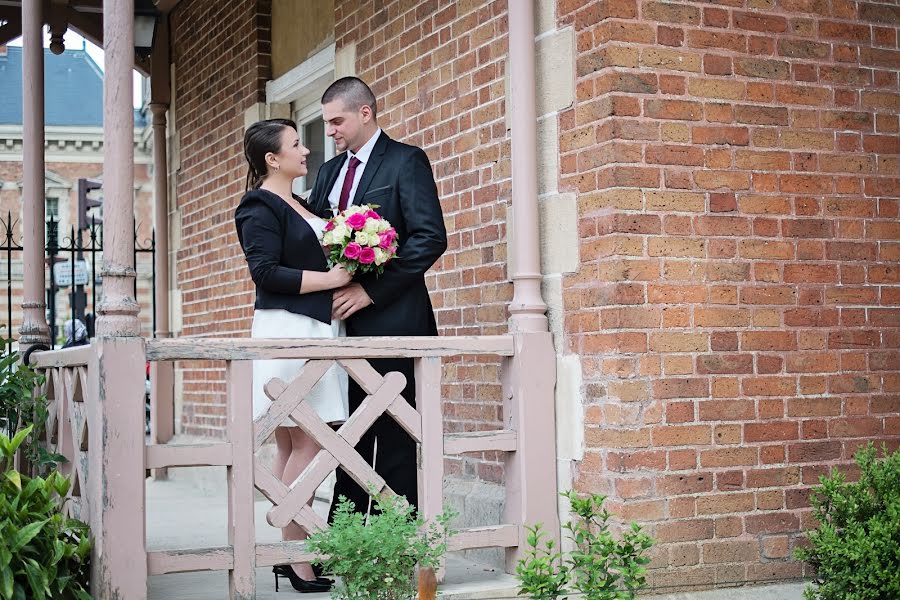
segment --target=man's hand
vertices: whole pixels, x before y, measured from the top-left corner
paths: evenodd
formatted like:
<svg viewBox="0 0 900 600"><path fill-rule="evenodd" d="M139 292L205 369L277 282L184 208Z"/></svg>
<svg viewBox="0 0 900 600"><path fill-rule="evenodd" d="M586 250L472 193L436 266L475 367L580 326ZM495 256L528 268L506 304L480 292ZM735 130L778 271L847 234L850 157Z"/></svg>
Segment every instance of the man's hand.
<svg viewBox="0 0 900 600"><path fill-rule="evenodd" d="M337 319L347 319L358 311L374 303L365 290L359 283L352 283L335 291L333 297L332 318Z"/></svg>

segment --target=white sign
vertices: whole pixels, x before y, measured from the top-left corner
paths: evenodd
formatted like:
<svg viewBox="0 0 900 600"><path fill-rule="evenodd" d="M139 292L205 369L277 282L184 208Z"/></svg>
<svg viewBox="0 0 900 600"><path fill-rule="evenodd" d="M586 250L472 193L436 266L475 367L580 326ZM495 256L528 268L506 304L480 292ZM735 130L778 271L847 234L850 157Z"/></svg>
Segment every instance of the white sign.
<svg viewBox="0 0 900 600"><path fill-rule="evenodd" d="M67 287L73 284L73 272L72 263L69 261L54 263L53 270L54 280L57 287ZM88 266L85 259L75 260L74 267L74 285L87 285L90 280Z"/></svg>

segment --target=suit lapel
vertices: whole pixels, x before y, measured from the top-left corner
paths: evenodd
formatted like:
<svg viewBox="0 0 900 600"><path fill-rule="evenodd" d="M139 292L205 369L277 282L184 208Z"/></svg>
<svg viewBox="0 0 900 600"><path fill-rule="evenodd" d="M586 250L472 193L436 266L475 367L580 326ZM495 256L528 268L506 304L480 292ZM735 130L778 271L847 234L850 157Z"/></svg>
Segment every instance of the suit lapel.
<svg viewBox="0 0 900 600"><path fill-rule="evenodd" d="M327 175L326 183L320 193L319 197L315 199L316 204L314 208L319 216L332 217L331 208L328 201L329 196L340 173L341 167L346 159L346 154L341 154L326 163L322 168L323 170L333 163L333 167L324 174L320 171L320 176Z"/></svg>
<svg viewBox="0 0 900 600"><path fill-rule="evenodd" d="M364 170L353 199L353 204L357 205L361 204L361 200L368 189L377 171L381 164L390 139L386 134L382 131L375 145Z"/></svg>

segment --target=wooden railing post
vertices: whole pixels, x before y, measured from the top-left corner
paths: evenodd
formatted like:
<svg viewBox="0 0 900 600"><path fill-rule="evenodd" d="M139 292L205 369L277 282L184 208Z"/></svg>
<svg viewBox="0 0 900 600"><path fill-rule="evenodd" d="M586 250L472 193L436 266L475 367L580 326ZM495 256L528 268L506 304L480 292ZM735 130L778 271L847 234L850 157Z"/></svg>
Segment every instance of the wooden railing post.
<svg viewBox="0 0 900 600"><path fill-rule="evenodd" d="M227 386L227 435L233 449L232 463L227 469L228 509L228 541L233 551L233 566L229 573L229 600L252 600L255 596L256 549L254 515L254 440L252 406L252 361L228 361L226 370Z"/></svg>
<svg viewBox="0 0 900 600"><path fill-rule="evenodd" d="M415 359L416 404L421 417L421 443L419 453L418 476L418 511L426 522L432 522L443 511L443 469L444 451L443 424L441 400L441 357L424 357ZM438 581L443 578L444 570L443 561L436 570Z"/></svg>
<svg viewBox="0 0 900 600"><path fill-rule="evenodd" d="M145 362L144 341L141 337L99 338L93 342L88 372L88 410L90 524L93 543L92 554L92 596L97 600L145 600L147 596L147 560L145 546L145 501L144 422Z"/></svg>
<svg viewBox="0 0 900 600"><path fill-rule="evenodd" d="M167 444L174 435L174 361L152 361L150 365L150 382L151 386L150 397L151 408L150 417L150 436L152 444ZM156 480L167 480L168 469L164 468L153 470L152 475Z"/></svg>
<svg viewBox="0 0 900 600"><path fill-rule="evenodd" d="M515 342L515 355L504 361L503 370L505 428L517 431L517 450L507 455L505 474L506 486L505 522L519 525L519 545L506 549L506 571L512 573L526 546L526 532L524 526L540 523L548 535L558 541L560 533L557 504L557 494L554 391L556 379L555 370L555 354L551 334L547 332L524 332L513 334Z"/></svg>

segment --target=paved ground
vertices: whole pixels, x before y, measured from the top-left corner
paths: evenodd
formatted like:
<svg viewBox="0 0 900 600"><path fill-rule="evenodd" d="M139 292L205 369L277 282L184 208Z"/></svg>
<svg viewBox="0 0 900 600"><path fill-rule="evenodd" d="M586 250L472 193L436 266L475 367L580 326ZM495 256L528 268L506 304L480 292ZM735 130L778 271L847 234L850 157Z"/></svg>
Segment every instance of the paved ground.
<svg viewBox="0 0 900 600"><path fill-rule="evenodd" d="M224 468L216 470L209 468L200 477L174 477L168 481L147 481L147 549L154 550L227 545L226 525L227 505L224 490ZM517 597L515 579L507 574L484 568L454 556L449 556L446 581L441 587L440 596L449 600L491 600ZM150 579L150 600L225 600L228 596L227 572L201 572L155 576ZM788 584L658 596L646 596L647 600L802 600L802 584ZM271 569L259 569L257 573L257 600L272 600L295 597L295 593L283 579L282 592L276 595ZM266 501L256 501L256 529L258 542L279 541L279 531L269 526L265 519L265 513L271 505ZM311 600L324 600L328 594L307 594L302 597Z"/></svg>

